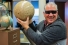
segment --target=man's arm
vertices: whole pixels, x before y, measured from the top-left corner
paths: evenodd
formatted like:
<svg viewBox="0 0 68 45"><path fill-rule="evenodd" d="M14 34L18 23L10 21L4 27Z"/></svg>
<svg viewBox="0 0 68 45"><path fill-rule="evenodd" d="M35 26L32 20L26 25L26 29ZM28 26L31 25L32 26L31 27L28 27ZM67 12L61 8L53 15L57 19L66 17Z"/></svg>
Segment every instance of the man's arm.
<svg viewBox="0 0 68 45"><path fill-rule="evenodd" d="M42 29L44 28L41 29L43 32L39 33L41 34L34 32L36 31L32 31L34 30L30 28L29 25L29 18L28 16L26 21L21 21L21 20L17 18L18 22L19 23L23 26L21 27L24 27L25 31L24 29L26 35L33 41L38 45L48 45L55 42L56 41L64 39L66 39L66 28L62 22L56 22L55 24L51 25L46 28ZM43 24L38 25L41 26ZM39 30L39 27L38 28ZM45 31L43 31L43 30L44 30Z"/></svg>
<svg viewBox="0 0 68 45"><path fill-rule="evenodd" d="M30 29L31 27L36 33L37 25L34 20L33 22L29 24Z"/></svg>
<svg viewBox="0 0 68 45"><path fill-rule="evenodd" d="M51 27L47 29L43 32L40 34L37 33L32 30L34 29L29 28L25 31L26 35L33 41L35 42L33 43L36 43L38 45L45 45L43 44L48 45L55 42L59 40L65 39L66 37L66 30L65 26L60 24L61 25L57 25L51 26Z"/></svg>
<svg viewBox="0 0 68 45"><path fill-rule="evenodd" d="M37 26L34 22L34 21L30 23L29 26L30 27L35 31L36 31L37 27ZM16 27L19 27L21 31L22 30L25 29L17 22Z"/></svg>

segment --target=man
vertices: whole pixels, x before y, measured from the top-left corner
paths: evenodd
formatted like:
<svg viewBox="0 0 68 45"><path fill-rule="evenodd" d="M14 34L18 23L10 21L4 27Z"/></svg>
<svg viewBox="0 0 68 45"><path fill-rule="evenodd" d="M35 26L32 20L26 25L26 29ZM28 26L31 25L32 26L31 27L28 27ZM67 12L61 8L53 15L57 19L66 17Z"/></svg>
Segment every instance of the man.
<svg viewBox="0 0 68 45"><path fill-rule="evenodd" d="M41 21L37 26L34 26L32 21L29 20L29 17L28 16L26 21L21 21L20 19L17 18L19 24L21 24L21 25L24 28L25 33L29 39L30 38L36 45L66 45L66 44L63 44L64 42L63 41L64 39L66 39L66 27L63 21L60 18L58 14L58 8L57 8L57 5L54 3L52 2L47 3L46 6L44 7L44 12L43 13L46 20ZM61 44L59 42L62 42ZM58 43L57 43L58 42Z"/></svg>

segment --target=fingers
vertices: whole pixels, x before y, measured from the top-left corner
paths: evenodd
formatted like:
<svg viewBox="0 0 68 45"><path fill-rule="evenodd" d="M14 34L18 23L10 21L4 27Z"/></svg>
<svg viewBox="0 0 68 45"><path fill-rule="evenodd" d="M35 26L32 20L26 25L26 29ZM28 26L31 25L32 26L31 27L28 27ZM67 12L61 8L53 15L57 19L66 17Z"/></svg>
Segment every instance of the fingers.
<svg viewBox="0 0 68 45"><path fill-rule="evenodd" d="M29 21L29 17L27 17L27 21Z"/></svg>
<svg viewBox="0 0 68 45"><path fill-rule="evenodd" d="M17 17L18 23L22 24L23 22L23 21L22 21L18 18ZM28 16L26 21L24 21L25 22L29 22L29 18Z"/></svg>
<svg viewBox="0 0 68 45"><path fill-rule="evenodd" d="M21 20L17 18L19 24L21 24Z"/></svg>
<svg viewBox="0 0 68 45"><path fill-rule="evenodd" d="M20 19L17 18L18 22L20 22Z"/></svg>

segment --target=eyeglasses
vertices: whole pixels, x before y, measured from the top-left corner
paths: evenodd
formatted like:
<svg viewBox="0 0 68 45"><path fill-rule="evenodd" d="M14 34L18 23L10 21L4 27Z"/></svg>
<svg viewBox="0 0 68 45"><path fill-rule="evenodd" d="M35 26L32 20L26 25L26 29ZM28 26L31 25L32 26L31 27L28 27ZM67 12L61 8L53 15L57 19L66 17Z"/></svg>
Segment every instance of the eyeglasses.
<svg viewBox="0 0 68 45"><path fill-rule="evenodd" d="M56 14L57 10L53 10L49 11L45 11L46 14L51 14L49 13Z"/></svg>

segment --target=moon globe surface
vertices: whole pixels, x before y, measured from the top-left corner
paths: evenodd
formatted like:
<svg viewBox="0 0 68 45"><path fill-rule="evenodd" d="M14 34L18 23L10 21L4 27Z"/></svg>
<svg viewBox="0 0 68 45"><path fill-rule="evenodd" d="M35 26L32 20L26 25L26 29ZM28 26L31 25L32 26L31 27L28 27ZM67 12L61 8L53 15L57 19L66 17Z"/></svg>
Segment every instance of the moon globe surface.
<svg viewBox="0 0 68 45"><path fill-rule="evenodd" d="M14 14L16 18L18 18L23 21L26 21L27 17L29 17L29 19L33 19L32 18L34 15L34 8L32 4L30 2L26 1L21 1L17 3L14 8ZM26 42L28 41L26 37L24 35L24 39L21 41Z"/></svg>
<svg viewBox="0 0 68 45"><path fill-rule="evenodd" d="M13 25L13 21L12 17L8 14L8 10L4 4L2 3L0 3L0 13L3 13L1 14L0 15L0 23L1 27L3 27L7 29L10 25Z"/></svg>
<svg viewBox="0 0 68 45"><path fill-rule="evenodd" d="M34 8L32 4L30 2L26 1L21 1L17 3L14 8L14 13L15 17L21 19L19 20L25 21L27 18L28 16L30 21L31 18L32 20L32 18L34 14Z"/></svg>

